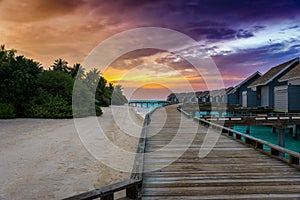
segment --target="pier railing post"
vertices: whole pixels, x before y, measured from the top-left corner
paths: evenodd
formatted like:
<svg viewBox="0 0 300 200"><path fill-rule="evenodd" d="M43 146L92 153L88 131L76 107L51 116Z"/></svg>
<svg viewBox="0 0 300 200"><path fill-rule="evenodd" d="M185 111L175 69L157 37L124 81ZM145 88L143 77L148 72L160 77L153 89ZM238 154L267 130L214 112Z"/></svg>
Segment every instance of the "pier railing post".
<svg viewBox="0 0 300 200"><path fill-rule="evenodd" d="M132 187L126 188L126 197L132 199L137 199L138 197L138 192L139 190L138 185L133 185Z"/></svg>
<svg viewBox="0 0 300 200"><path fill-rule="evenodd" d="M100 200L114 200L114 194L112 193L113 194L109 194L105 196L100 198Z"/></svg>
<svg viewBox="0 0 300 200"><path fill-rule="evenodd" d="M294 156L290 155L289 163L292 164L300 165L299 164L299 158Z"/></svg>

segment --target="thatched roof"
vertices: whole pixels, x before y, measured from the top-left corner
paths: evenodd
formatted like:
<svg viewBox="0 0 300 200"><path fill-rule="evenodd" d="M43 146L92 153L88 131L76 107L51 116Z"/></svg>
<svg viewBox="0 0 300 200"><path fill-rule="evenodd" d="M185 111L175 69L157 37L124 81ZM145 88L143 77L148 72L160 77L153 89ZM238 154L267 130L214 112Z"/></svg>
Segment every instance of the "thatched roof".
<svg viewBox="0 0 300 200"><path fill-rule="evenodd" d="M296 79L299 79L300 77L300 63L288 72L283 77L279 79L280 82L285 81Z"/></svg>
<svg viewBox="0 0 300 200"><path fill-rule="evenodd" d="M278 76L283 73L291 67L293 63L299 62L299 58L295 58L291 60L281 64L272 68L262 76L251 84L249 86L250 88L253 87L265 85L272 81L272 80Z"/></svg>

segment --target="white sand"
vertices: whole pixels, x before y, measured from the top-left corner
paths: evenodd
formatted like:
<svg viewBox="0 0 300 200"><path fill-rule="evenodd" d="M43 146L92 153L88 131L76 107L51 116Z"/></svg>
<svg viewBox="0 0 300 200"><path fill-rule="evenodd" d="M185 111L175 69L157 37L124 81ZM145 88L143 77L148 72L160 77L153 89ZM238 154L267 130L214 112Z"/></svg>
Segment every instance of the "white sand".
<svg viewBox="0 0 300 200"><path fill-rule="evenodd" d="M55 120L47 119L15 119L13 120L0 120L0 198L9 199L59 199L121 181L129 178L130 173L120 172L109 167L93 157L86 149L82 143L76 130L72 119ZM135 135L139 136L142 124L142 119L130 112L129 116L125 116L124 112L120 112L125 108L121 107L113 110L114 116L118 113L117 118L122 120L115 121L110 108L103 108L104 114L97 119L109 139L116 145L127 151L135 152L138 138L129 136L123 131L129 131ZM109 157L115 157L108 151L104 153ZM135 126L130 125L133 121ZM129 159L132 164L133 159Z"/></svg>

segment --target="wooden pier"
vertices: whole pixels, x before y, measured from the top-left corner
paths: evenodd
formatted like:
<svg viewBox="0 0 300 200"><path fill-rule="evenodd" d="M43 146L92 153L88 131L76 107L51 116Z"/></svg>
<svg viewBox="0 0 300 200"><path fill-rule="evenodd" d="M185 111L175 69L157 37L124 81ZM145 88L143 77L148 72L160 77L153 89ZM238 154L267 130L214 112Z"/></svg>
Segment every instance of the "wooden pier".
<svg viewBox="0 0 300 200"><path fill-rule="evenodd" d="M170 104L172 103L168 101L158 100L130 100L128 103L129 106L144 108L155 107L161 106L165 106Z"/></svg>
<svg viewBox="0 0 300 200"><path fill-rule="evenodd" d="M158 109L152 114L150 123L146 134L151 135L161 128L159 132L146 140L144 163L145 170L162 166L175 158L180 151L184 148L179 145L171 146L165 150L158 153L154 153L172 141L178 131L180 120L183 120L183 128L181 125L181 134L186 135L192 134L191 129L197 129L197 134L192 144L179 159L164 168L151 172L146 172L143 177L143 184L142 195L143 199L250 199L300 199L300 171L297 169L279 160L263 154L250 146L252 145L245 145L226 136L221 135L216 145L208 155L204 158L198 158L199 150L204 139L207 129L204 125L198 128L198 123L189 118L182 118L181 113L177 111L175 104L164 108ZM167 118L164 123L163 112L167 113ZM297 167L299 165L299 158L296 158ZM183 143L186 137L181 137ZM264 144L259 144L259 150ZM236 138L242 139L242 135ZM249 144L254 142L249 140Z"/></svg>
<svg viewBox="0 0 300 200"><path fill-rule="evenodd" d="M126 189L126 195L123 199L213 199L300 199L300 154L225 127L217 123L203 119L190 118L189 113L177 109L177 105L171 105L166 107L158 108L151 114L146 115L144 125L137 152L146 154L137 155L134 165L134 169L130 179L125 181L67 198L69 200L83 200L100 198L102 200L114 200L114 193ZM199 151L209 128L209 134L218 134L219 138L216 144L208 155L203 158L199 157Z"/></svg>

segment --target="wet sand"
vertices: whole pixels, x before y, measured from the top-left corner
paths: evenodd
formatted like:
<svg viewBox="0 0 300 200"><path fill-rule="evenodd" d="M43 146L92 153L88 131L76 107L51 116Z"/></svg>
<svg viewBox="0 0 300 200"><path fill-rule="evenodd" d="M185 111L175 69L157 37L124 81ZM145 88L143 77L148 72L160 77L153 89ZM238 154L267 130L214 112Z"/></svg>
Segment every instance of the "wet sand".
<svg viewBox="0 0 300 200"><path fill-rule="evenodd" d="M118 171L107 166L93 156L83 145L75 127L73 119L63 119L59 120L47 119L14 119L12 120L0 120L0 199L60 199L96 188L121 181L129 178L130 173ZM142 123L142 119L130 111L128 116L121 111L125 108L121 106L114 116L109 108L103 108L104 114L100 117L97 120L109 140L119 147L127 151L135 152L137 146L138 138L130 136L124 133L128 129L136 135L140 134ZM125 120L120 120L116 123L113 117ZM133 158L127 159L131 166ZM113 157L116 155L109 155L109 150L106 156ZM129 124L133 122L135 126Z"/></svg>

